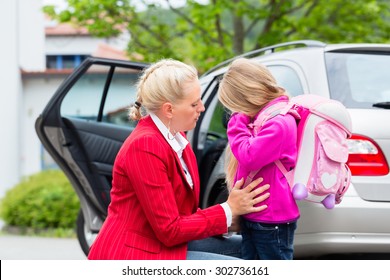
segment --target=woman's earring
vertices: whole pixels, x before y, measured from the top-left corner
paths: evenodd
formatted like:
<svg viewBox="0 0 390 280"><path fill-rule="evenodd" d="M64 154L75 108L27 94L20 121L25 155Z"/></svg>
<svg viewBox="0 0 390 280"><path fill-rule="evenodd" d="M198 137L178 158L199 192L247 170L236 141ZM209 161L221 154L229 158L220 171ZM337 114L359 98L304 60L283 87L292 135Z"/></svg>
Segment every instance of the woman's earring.
<svg viewBox="0 0 390 280"><path fill-rule="evenodd" d="M171 119L170 119L168 124L168 128L167 137L169 140L174 140L175 139L174 134L171 138L170 136L171 134L170 129Z"/></svg>
<svg viewBox="0 0 390 280"><path fill-rule="evenodd" d="M170 137L171 134L168 130L167 137L169 140L173 140L176 138L174 136Z"/></svg>

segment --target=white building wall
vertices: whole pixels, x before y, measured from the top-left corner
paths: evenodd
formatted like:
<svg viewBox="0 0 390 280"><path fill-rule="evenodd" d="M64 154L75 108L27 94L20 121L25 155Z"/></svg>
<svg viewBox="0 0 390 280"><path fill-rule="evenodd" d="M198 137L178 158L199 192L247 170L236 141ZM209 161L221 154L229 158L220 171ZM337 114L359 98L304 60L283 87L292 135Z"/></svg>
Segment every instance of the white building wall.
<svg viewBox="0 0 390 280"><path fill-rule="evenodd" d="M43 71L45 68L45 56L44 52L45 44L45 33L42 27L44 23L44 16L42 12L42 0L16 0L19 4L17 16L19 41L18 43L19 53L19 67L24 70L31 71ZM16 1L14 0L10 2Z"/></svg>
<svg viewBox="0 0 390 280"><path fill-rule="evenodd" d="M2 42L0 46L1 61L0 66L0 115L1 122L0 151L0 199L4 196L5 192L17 184L24 177L42 170L42 146L35 132L35 121L66 75L50 75L44 74L46 59L46 55L73 55L82 54L89 55L95 51L99 43L103 42L120 49L124 49L129 36L125 34L117 38L105 39L98 39L87 36L73 36L69 37L59 36L45 37L45 20L42 12L43 0L10 0L2 2L2 15L0 19L0 34L2 34ZM21 70L30 72L21 76ZM31 72L40 72L39 74Z"/></svg>
<svg viewBox="0 0 390 280"><path fill-rule="evenodd" d="M2 34L2 44L0 44L0 53L1 57L0 70L0 83L1 87L0 94L1 105L0 112L1 126L0 149L0 197L4 195L5 191L19 181L20 174L19 170L20 152L20 115L21 93L19 65L18 40L18 1L3 1L2 6L3 12L0 18L0 34Z"/></svg>
<svg viewBox="0 0 390 280"><path fill-rule="evenodd" d="M66 55L83 54L88 55L92 53L96 48L99 43L104 42L104 40L99 38L92 38L89 36L51 36L46 39L45 51L47 55Z"/></svg>
<svg viewBox="0 0 390 280"><path fill-rule="evenodd" d="M63 55L86 54L88 55L94 52L99 44L102 43L107 44L120 50L125 50L130 37L127 32L116 38L95 38L87 35L79 36L74 35L72 36L50 36L46 38L45 51L47 55Z"/></svg>
<svg viewBox="0 0 390 280"><path fill-rule="evenodd" d="M44 22L44 18L41 9L43 3L39 0L11 0L13 1L2 1L2 15L0 18L0 33L3 39L0 45L0 53L2 57L0 67L0 83L2 86L0 93L0 117L2 121L0 143L0 198L4 196L5 192L10 188L17 184L30 168L23 168L30 164L26 161L29 148L37 138L35 133L31 134L29 121L25 118L24 107L32 107L25 102L30 102L24 98L24 88L22 84L21 69L28 71L44 71L45 67L45 56L44 49L45 45ZM35 166L34 160L31 160L32 166Z"/></svg>

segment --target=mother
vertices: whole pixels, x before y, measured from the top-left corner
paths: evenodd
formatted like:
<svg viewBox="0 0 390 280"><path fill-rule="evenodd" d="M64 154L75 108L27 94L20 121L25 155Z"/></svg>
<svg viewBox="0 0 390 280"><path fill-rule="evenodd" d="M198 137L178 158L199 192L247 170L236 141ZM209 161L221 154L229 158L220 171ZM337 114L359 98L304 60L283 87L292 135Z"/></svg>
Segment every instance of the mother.
<svg viewBox="0 0 390 280"><path fill-rule="evenodd" d="M233 248L234 238L227 238L223 241L215 238L205 238L226 233L234 220L240 215L264 210L266 206L256 207L252 206L266 199L270 194L261 194L270 187L267 185L253 190L262 180L257 180L244 189L240 189L244 180L239 181L230 192L227 202L204 209L198 209L199 195L199 178L196 158L186 138L184 132L194 128L200 115L205 109L201 99L201 90L196 68L175 60L165 59L152 65L145 70L138 83L137 100L130 110L130 118L140 121L130 136L126 139L117 156L114 164L111 197L107 218L88 255L88 259L224 259L229 257L209 252L224 252L222 247ZM203 242L192 243L191 241L202 239L207 243L208 252L196 252ZM192 250L187 250L189 242Z"/></svg>

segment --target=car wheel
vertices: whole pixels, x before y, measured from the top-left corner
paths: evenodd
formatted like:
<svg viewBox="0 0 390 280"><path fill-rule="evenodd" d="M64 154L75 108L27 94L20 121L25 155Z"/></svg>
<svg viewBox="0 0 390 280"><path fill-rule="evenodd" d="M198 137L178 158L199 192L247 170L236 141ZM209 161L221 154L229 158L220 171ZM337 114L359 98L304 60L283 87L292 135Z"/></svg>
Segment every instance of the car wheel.
<svg viewBox="0 0 390 280"><path fill-rule="evenodd" d="M88 256L89 251L90 247L95 239L98 233L94 233L86 226L84 216L82 211L80 208L77 219L76 224L77 228L76 231L78 240L81 247L85 255Z"/></svg>

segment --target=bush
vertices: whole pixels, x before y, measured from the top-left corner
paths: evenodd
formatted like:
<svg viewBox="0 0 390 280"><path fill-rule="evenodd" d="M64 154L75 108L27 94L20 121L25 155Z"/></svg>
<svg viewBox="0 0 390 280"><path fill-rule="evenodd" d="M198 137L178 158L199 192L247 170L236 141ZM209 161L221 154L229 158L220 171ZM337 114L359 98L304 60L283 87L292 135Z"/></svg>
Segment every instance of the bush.
<svg viewBox="0 0 390 280"><path fill-rule="evenodd" d="M35 230L59 228L64 229L75 229L77 215L80 207L79 200L70 183L62 171L56 170L47 170L28 177L6 193L0 204L0 216L8 226L15 226L23 228L31 228Z"/></svg>

